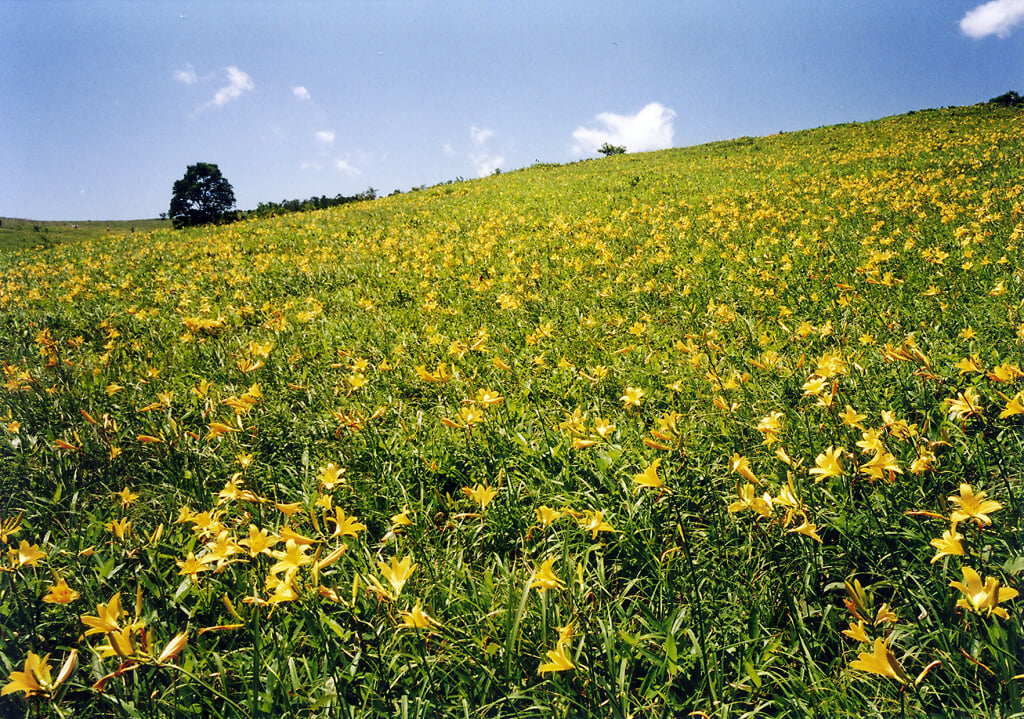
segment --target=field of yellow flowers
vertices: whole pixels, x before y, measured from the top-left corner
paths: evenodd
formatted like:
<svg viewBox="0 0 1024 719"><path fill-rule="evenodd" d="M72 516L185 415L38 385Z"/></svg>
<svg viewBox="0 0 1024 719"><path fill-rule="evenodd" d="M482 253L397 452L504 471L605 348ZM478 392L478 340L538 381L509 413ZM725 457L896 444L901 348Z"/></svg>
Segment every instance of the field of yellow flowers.
<svg viewBox="0 0 1024 719"><path fill-rule="evenodd" d="M1015 111L976 107L919 112L874 122L525 170L312 213L179 232L161 231L3 254L0 258L0 715L72 717L636 717L1021 715L1024 653L1020 588L1024 561L1024 264L1024 119Z"/></svg>

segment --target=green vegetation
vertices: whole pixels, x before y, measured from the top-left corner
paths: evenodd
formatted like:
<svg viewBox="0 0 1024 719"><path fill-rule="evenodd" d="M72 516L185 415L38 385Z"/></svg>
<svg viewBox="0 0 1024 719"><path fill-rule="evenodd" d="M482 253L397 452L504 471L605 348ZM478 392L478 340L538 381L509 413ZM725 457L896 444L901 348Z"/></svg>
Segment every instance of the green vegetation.
<svg viewBox="0 0 1024 719"><path fill-rule="evenodd" d="M34 249L51 247L66 242L75 243L87 240L91 241L114 234L127 233L144 233L171 226L167 221L156 219L145 219L125 221L42 221L2 217L0 221L0 252L16 249Z"/></svg>
<svg viewBox="0 0 1024 719"><path fill-rule="evenodd" d="M0 573L0 715L153 717L670 717L1013 716L1022 712L1021 574L1024 569L1024 315L1022 143L1018 113L1003 107L922 111L874 122L526 170L318 211L209 227L105 237L3 254L0 300L0 537L6 548Z"/></svg>
<svg viewBox="0 0 1024 719"><path fill-rule="evenodd" d="M235 196L230 182L225 178L216 164L200 162L187 167L185 175L174 183L168 216L175 228L189 227L235 220Z"/></svg>

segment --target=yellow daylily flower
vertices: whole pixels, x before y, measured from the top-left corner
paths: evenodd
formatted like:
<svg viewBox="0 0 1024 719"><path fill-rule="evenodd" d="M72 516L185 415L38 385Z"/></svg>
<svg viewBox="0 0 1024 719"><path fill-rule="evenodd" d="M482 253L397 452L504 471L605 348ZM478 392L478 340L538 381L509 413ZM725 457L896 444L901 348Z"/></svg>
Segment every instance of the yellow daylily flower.
<svg viewBox="0 0 1024 719"><path fill-rule="evenodd" d="M562 516L561 512L545 505L541 505L543 506L536 508L535 512L542 527L547 527Z"/></svg>
<svg viewBox="0 0 1024 719"><path fill-rule="evenodd" d="M747 457L734 453L730 459L730 471L736 472L742 476L750 482L757 484L759 480L753 472Z"/></svg>
<svg viewBox="0 0 1024 719"><path fill-rule="evenodd" d="M38 566L38 560L46 558L46 553L40 549L38 545L31 545L24 539L20 541L18 549L13 549L9 550L9 554L12 560L18 567L27 566L34 567Z"/></svg>
<svg viewBox="0 0 1024 719"><path fill-rule="evenodd" d="M637 491L644 487L657 489L665 485L657 473L657 471L661 463L661 458L655 460L642 472L633 476Z"/></svg>
<svg viewBox="0 0 1024 719"><path fill-rule="evenodd" d="M823 478L829 477L842 476L844 473L840 460L844 453L844 449L831 446L826 450L817 456L815 462L815 467L810 469L809 473L813 475L819 475Z"/></svg>
<svg viewBox="0 0 1024 719"><path fill-rule="evenodd" d="M864 643L868 643L870 640L867 635L863 619L855 624L852 622L849 623L849 628L840 632L844 635L858 642Z"/></svg>
<svg viewBox="0 0 1024 719"><path fill-rule="evenodd" d="M738 501L732 502L728 507L728 512L733 513L749 509L754 512L765 518L770 517L772 510L772 498L767 492L761 497L756 496L757 488L752 484L748 484L737 487Z"/></svg>
<svg viewBox="0 0 1024 719"><path fill-rule="evenodd" d="M950 586L959 590L964 596L956 601L956 606L980 614L995 615L1004 619L1008 619L1008 614L1004 608L997 606L1002 602L1010 600L1018 596L1018 591L1012 588L1000 587L1000 580L994 577L987 577L983 583L980 576L973 568L965 566L961 568L964 582L952 582Z"/></svg>
<svg viewBox="0 0 1024 719"><path fill-rule="evenodd" d="M277 575L283 572L293 572L303 565L310 564L313 559L306 554L310 545L296 543L294 539L289 538L286 542L286 548L282 551L273 551L272 556L280 560L269 569L271 575Z"/></svg>
<svg viewBox="0 0 1024 719"><path fill-rule="evenodd" d="M80 619L86 626L91 627L85 632L86 636L93 634L113 632L120 629L120 620L124 614L120 599L120 592L113 595L107 604L97 604L97 616L87 615L81 615Z"/></svg>
<svg viewBox="0 0 1024 719"><path fill-rule="evenodd" d="M885 639L881 638L876 638L873 644L873 649L871 653L862 652L858 654L858 659L850 663L849 668L888 677L902 684L908 684L910 680L900 663L889 648Z"/></svg>
<svg viewBox="0 0 1024 719"><path fill-rule="evenodd" d="M626 387L623 394L620 398L620 401L623 402L624 408L635 407L639 407L645 394L643 389L632 387Z"/></svg>
<svg viewBox="0 0 1024 719"><path fill-rule="evenodd" d="M80 598L80 593L70 588L65 579L59 577L58 581L42 599L45 603L62 604L67 604Z"/></svg>
<svg viewBox="0 0 1024 719"><path fill-rule="evenodd" d="M24 692L26 699L38 696L50 696L53 690L67 679L77 665L77 650L72 650L64 662L56 680L51 679L51 668L49 664L49 654L41 656L29 651L22 671L12 671L9 678L9 682L0 690L0 696L5 696L12 693Z"/></svg>
<svg viewBox="0 0 1024 719"><path fill-rule="evenodd" d="M318 478L321 485L329 491L334 489L335 486L344 482L342 476L346 469L339 467L332 462L319 469Z"/></svg>
<svg viewBox="0 0 1024 719"><path fill-rule="evenodd" d="M393 556L390 565L380 561L379 566L381 573L384 577L391 585L394 590L394 596L397 597L400 593L405 583L418 566L418 564L413 564L411 555L399 560Z"/></svg>
<svg viewBox="0 0 1024 719"><path fill-rule="evenodd" d="M340 507L335 507L334 516L326 515L326 521L334 524L335 528L333 532L333 536L344 536L357 537L359 532L366 529L366 525L362 524L353 516L347 516L344 510Z"/></svg>
<svg viewBox="0 0 1024 719"><path fill-rule="evenodd" d="M411 611L398 611L404 627L414 629L426 629L435 626L441 628L442 624L422 610L419 600L418 599Z"/></svg>
<svg viewBox="0 0 1024 719"><path fill-rule="evenodd" d="M949 529L943 532L942 536L931 540L930 545L934 547L938 550L935 556L931 559L931 563L935 562L943 556L963 556L965 553L961 540L965 539L963 535L957 532L957 523L954 521Z"/></svg>
<svg viewBox="0 0 1024 719"><path fill-rule="evenodd" d="M546 654L548 661L540 665L537 672L542 675L549 672L567 671L576 668L566 653L566 643L560 640L557 644L555 650L548 650Z"/></svg>
<svg viewBox="0 0 1024 719"><path fill-rule="evenodd" d="M542 590L563 588L563 583L553 571L553 563L557 560L554 556L544 561L535 571L534 576L529 586L530 589L537 588Z"/></svg>
<svg viewBox="0 0 1024 719"><path fill-rule="evenodd" d="M497 494L498 490L482 484L478 484L473 487L462 487L462 493L469 497L480 506L481 512L485 511L487 506L494 498Z"/></svg>
<svg viewBox="0 0 1024 719"><path fill-rule="evenodd" d="M604 519L602 510L587 510L584 514L581 525L584 530L592 532L592 539L596 539L597 533L602 531L615 532L614 528Z"/></svg>
<svg viewBox="0 0 1024 719"><path fill-rule="evenodd" d="M971 486L965 483L961 483L959 496L953 495L946 498L951 502L955 504L960 508L951 513L951 521L956 522L971 519L980 526L987 526L992 524L989 514L1003 508L998 501L985 499L987 493L982 491L975 494Z"/></svg>

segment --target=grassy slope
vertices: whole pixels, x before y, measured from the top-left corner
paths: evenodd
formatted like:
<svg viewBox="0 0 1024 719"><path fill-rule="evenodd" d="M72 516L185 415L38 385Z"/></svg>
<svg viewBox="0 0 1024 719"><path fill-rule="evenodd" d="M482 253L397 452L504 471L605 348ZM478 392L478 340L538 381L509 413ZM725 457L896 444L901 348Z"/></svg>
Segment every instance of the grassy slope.
<svg viewBox="0 0 1024 719"><path fill-rule="evenodd" d="M148 232L169 226L166 221L155 219L120 221L42 221L2 217L0 221L0 250L43 248L65 242L73 242L100 237L109 233L136 232Z"/></svg>
<svg viewBox="0 0 1024 719"><path fill-rule="evenodd" d="M931 564L933 538L945 527L906 512L946 513L961 480L985 488L1006 506L992 530L961 526L981 572L1019 584L1022 455L1019 417L997 415L1018 388L958 365L974 354L981 369L1021 361L1020 114L967 107L782 135L524 170L321 212L212 228L119 237L9 255L0 318L9 391L0 400L5 422L21 422L19 444L6 446L0 516L26 509L26 536L37 541L74 512L76 531L52 530L53 564L80 580L84 603L94 607L141 570L165 640L191 616L192 626L231 621L213 596L243 597L264 577L240 563L191 590L167 566L197 544L173 519L178 503L208 509L245 452L255 459L243 472L246 488L285 503L316 498L318 467L339 462L349 483L334 499L369 527L327 577L340 593L376 570L376 559L411 553L422 568L405 589L452 629L419 664L420 647L393 631L395 614L369 598L324 609L315 601L281 607L268 662L298 657L320 691L330 682L366 713L387 712L405 694L422 713L459 713L462 701L482 714L631 713L666 716L675 712L858 715L895 711L908 696L887 679L854 680L847 668L859 646L839 634L852 619L843 605L843 580L857 577L898 614L895 626L867 624L872 637L886 633L910 673L942 660L910 704L934 712L1012 706L1020 641L954 608L949 582L960 577L958 559ZM740 480L729 459L743 455L774 498L790 480L824 542L792 533L781 509L759 522L750 511L727 512ZM900 481L866 480L860 430L840 417L846 404L865 416L855 423L880 431L900 470ZM108 497L127 484L144 496L130 512L139 538L164 521L168 532L150 549L140 538L123 552L102 525L123 512ZM254 633L193 642L195 662L217 656L242 677L257 655ZM578 669L539 683L536 667L553 645L552 627L572 621ZM540 505L604 512L615 533L580 531L565 520L542 531L532 512ZM483 387L506 399L470 434L447 426ZM524 590L537 563L552 555L567 587L544 600ZM263 398L239 417L246 429L209 441L214 421L234 423L233 404L256 381ZM973 387L984 397L984 417L951 418L949 401ZM657 459L671 494L635 493L633 478ZM270 702L282 713L293 695L282 671L260 673ZM501 490L480 521L461 489L479 483ZM830 446L843 449L841 477L810 475ZM392 544L381 540L404 505L418 520ZM358 670L339 678L329 667L352 664L352 643L367 647ZM46 614L52 636L80 632L75 622ZM777 411L785 428L775 442L759 425ZM916 473L910 467L934 449L939 471ZM645 389L640 408L622 407L627 386ZM244 532L250 518L231 508L232 527ZM261 506L251 511L270 527L278 515ZM324 616L337 623L322 637L312 631ZM3 652L23 657L24 644L10 639ZM427 380L443 361L449 381ZM597 437L598 418L616 427ZM20 368L36 378L21 390Z"/></svg>

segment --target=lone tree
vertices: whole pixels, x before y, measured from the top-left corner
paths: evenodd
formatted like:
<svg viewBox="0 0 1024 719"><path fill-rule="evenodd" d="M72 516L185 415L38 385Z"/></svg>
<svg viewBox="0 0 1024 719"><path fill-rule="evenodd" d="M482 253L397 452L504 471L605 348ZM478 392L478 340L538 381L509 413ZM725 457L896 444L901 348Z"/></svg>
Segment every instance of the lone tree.
<svg viewBox="0 0 1024 719"><path fill-rule="evenodd" d="M206 163L197 163L188 167L183 178L174 183L172 197L168 214L174 227L178 228L218 222L231 212L235 205L235 198L232 186L224 177L216 164Z"/></svg>
<svg viewBox="0 0 1024 719"><path fill-rule="evenodd" d="M606 142L597 150L601 154L607 156L623 154L627 151L625 146L614 146L607 142Z"/></svg>

